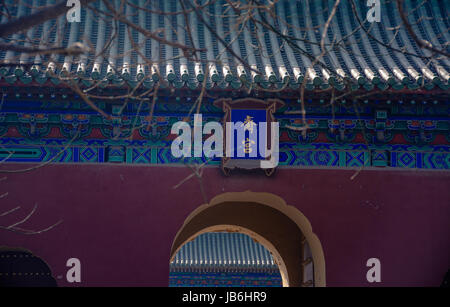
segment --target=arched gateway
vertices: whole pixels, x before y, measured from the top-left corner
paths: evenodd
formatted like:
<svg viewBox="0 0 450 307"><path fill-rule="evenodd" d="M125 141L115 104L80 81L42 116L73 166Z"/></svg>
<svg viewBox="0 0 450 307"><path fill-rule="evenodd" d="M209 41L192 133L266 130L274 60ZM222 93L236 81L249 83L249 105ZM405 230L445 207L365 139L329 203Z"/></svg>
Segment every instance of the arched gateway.
<svg viewBox="0 0 450 307"><path fill-rule="evenodd" d="M171 261L183 245L203 233L219 231L238 232L248 235L268 249L279 267L283 282L283 286L326 286L324 253L321 244L317 236L313 233L311 225L307 218L295 207L287 205L284 200L274 194L266 193L249 192L223 193L212 199L210 203L200 206L189 215L175 237L171 250Z"/></svg>

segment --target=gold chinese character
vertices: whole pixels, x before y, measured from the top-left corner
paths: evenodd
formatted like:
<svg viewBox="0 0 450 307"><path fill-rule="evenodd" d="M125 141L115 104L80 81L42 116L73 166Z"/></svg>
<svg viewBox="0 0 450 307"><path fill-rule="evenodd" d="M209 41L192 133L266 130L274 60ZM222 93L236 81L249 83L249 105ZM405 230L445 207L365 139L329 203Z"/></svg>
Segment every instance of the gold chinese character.
<svg viewBox="0 0 450 307"><path fill-rule="evenodd" d="M244 127L244 131L248 130L251 133L253 133L253 129L256 124L253 120L253 117L247 115L245 121L244 119L244 123L240 126L242 127L242 126Z"/></svg>
<svg viewBox="0 0 450 307"><path fill-rule="evenodd" d="M248 138L246 138L242 143L244 146L244 153L248 154L252 152L253 150L251 146L256 143L254 142L256 141L251 140Z"/></svg>

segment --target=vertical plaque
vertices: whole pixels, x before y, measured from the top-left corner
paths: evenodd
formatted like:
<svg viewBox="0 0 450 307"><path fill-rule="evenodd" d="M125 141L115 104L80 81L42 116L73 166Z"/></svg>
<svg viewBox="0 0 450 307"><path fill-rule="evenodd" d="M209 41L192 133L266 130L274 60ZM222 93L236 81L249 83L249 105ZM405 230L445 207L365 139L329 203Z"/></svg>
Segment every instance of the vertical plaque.
<svg viewBox="0 0 450 307"><path fill-rule="evenodd" d="M224 155L221 162L222 171L225 175L229 175L232 169L260 169L262 160L270 160L270 154L265 152L266 148L272 150L271 137L271 124L277 121L273 115L278 109L284 105L283 101L276 99L270 99L264 100L252 98L246 98L234 100L227 98L222 98L215 101L214 105L220 108L224 111L223 125L224 137ZM264 172L269 176L273 174L276 168L265 168ZM232 129L227 132L227 123L231 124ZM230 132L233 134L230 140Z"/></svg>

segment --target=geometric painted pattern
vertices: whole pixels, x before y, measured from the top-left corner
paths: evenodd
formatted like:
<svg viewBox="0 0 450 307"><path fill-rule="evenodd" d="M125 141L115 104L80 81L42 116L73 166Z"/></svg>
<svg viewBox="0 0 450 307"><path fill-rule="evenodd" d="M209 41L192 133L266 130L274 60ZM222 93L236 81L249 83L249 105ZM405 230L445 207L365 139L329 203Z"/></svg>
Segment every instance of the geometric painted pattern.
<svg viewBox="0 0 450 307"><path fill-rule="evenodd" d="M448 153L422 153L421 156L421 165L417 166L420 168L431 169L450 169L450 154Z"/></svg>
<svg viewBox="0 0 450 307"><path fill-rule="evenodd" d="M337 167L353 167L370 166L369 152L361 150L357 151L329 150L299 150L295 149L285 150L280 150L280 158L279 165L300 166L314 166Z"/></svg>
<svg viewBox="0 0 450 307"><path fill-rule="evenodd" d="M171 164L175 163L180 164L202 164L208 161L208 165L213 165L220 164L220 158L206 158L205 156L199 157L194 157L193 152L190 157L184 157L176 158L171 154L171 150L168 146L163 148L154 148L156 155L156 164Z"/></svg>
<svg viewBox="0 0 450 307"><path fill-rule="evenodd" d="M50 161L56 163L60 162L69 163L100 163L105 162L104 155L105 157L105 148L90 146L70 146L66 148L62 146L1 146L0 153L0 161L8 162L38 163Z"/></svg>
<svg viewBox="0 0 450 307"><path fill-rule="evenodd" d="M392 161L391 166L394 167L407 168L430 169L437 169L446 170L450 168L450 153L446 152L391 152L391 157Z"/></svg>
<svg viewBox="0 0 450 307"><path fill-rule="evenodd" d="M136 147L129 147L131 148L127 148L126 155L126 161L127 163L136 164L145 164L154 163L152 159L152 152L151 148L146 147L142 148Z"/></svg>
<svg viewBox="0 0 450 307"><path fill-rule="evenodd" d="M336 152L324 151L317 151L315 152L310 152L309 155L313 157L312 158L315 163L320 166L336 166L338 161L338 156Z"/></svg>
<svg viewBox="0 0 450 307"><path fill-rule="evenodd" d="M279 166L344 168L369 167L407 168L450 170L450 146L427 146L421 147L409 145L384 145L377 147L376 145L354 144L342 145L327 143L307 144L303 145L284 143L280 144ZM7 141L3 139L0 143L0 163L38 163L51 161L51 163L102 163L106 162L136 164L162 164L166 165L181 164L201 164L207 162L208 165L220 165L220 158L208 159L206 157L174 158L171 152L170 143L155 145L141 141L118 145L110 145L103 140L89 140L89 145L72 145L65 148L64 142L57 139L40 144L25 145L21 139L11 139Z"/></svg>
<svg viewBox="0 0 450 307"><path fill-rule="evenodd" d="M363 151L346 151L345 153L346 157L345 164L346 167L358 167L365 166L369 165L369 152Z"/></svg>
<svg viewBox="0 0 450 307"><path fill-rule="evenodd" d="M277 272L271 273L255 273L233 272L225 271L220 273L220 269L217 269L218 272L170 272L169 281L169 287L281 287L282 285L281 275Z"/></svg>
<svg viewBox="0 0 450 307"><path fill-rule="evenodd" d="M412 152L391 152L391 157L392 165L393 167L410 168L415 168L416 166L416 153Z"/></svg>
<svg viewBox="0 0 450 307"><path fill-rule="evenodd" d="M115 162L120 163L124 162L125 156L125 147L123 146L108 146L107 149L107 162Z"/></svg>
<svg viewBox="0 0 450 307"><path fill-rule="evenodd" d="M371 154L372 162L371 160L371 165L377 167L385 167L389 165L389 155L388 151L384 150L372 150Z"/></svg>

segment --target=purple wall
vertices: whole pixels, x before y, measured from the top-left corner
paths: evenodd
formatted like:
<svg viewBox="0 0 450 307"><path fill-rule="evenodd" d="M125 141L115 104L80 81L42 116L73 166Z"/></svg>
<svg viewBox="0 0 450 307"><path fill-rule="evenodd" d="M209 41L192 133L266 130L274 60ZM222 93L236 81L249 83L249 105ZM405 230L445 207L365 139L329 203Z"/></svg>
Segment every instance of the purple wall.
<svg viewBox="0 0 450 307"><path fill-rule="evenodd" d="M7 174L7 179L2 182L0 193L9 192L8 196L0 200L0 212L21 205L22 209L7 217L0 217L0 224L21 220L37 202L38 211L24 226L35 229L44 228L63 218L63 223L51 231L35 236L26 236L0 230L0 245L27 248L47 262L60 286L74 285L66 282L66 260L73 257L81 259L82 275L82 286L168 286L168 269L170 248L175 235L188 215L203 202L198 181L192 178L177 189L171 189L191 172L187 167L148 167L105 165L50 165L31 172L20 174ZM373 257L381 260L381 285L398 286L418 285L438 286L450 265L450 172L364 170L353 180L349 179L355 172L350 170L321 170L279 169L273 177L268 178L261 174L234 174L230 177L224 177L218 168L207 168L204 173L204 186L208 199L225 192L253 191L273 193L281 197L290 205L294 205L308 218L324 249L328 286L373 285L366 281L366 260Z"/></svg>

